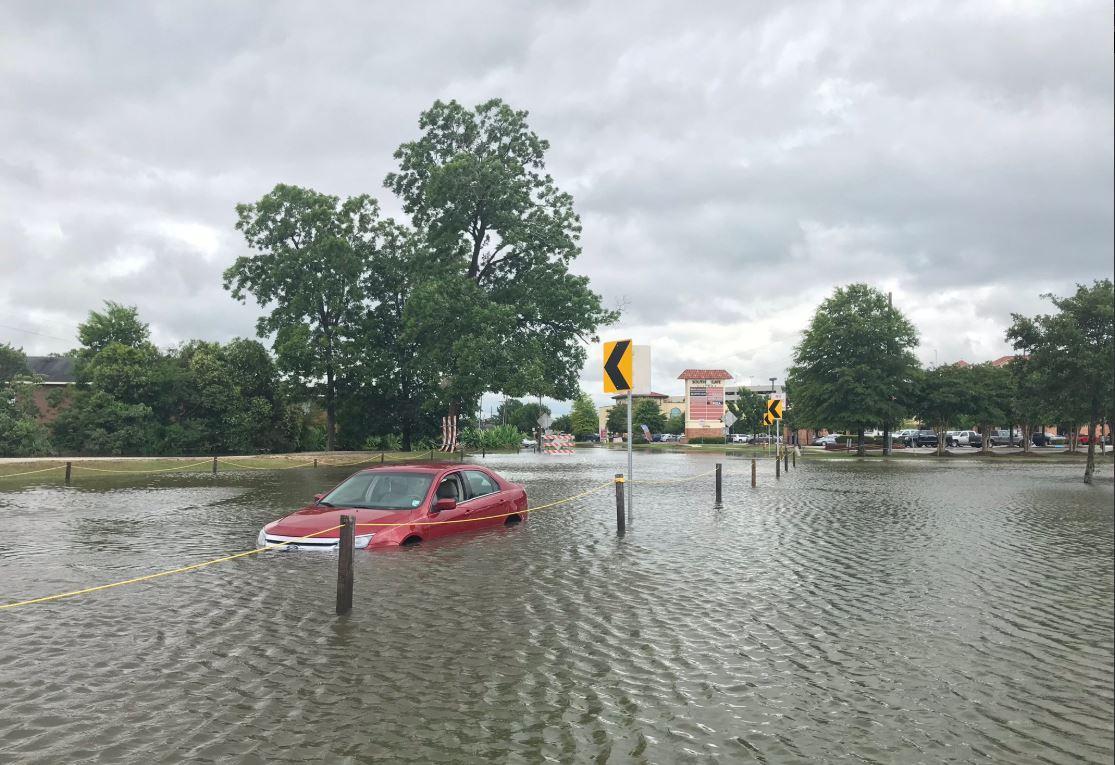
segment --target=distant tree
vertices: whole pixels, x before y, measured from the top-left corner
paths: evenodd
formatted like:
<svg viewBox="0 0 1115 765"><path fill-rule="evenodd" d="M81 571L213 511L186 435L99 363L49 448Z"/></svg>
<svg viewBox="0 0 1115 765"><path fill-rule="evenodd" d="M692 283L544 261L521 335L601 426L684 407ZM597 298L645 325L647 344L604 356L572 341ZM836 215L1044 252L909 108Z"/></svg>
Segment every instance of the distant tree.
<svg viewBox="0 0 1115 765"><path fill-rule="evenodd" d="M148 324L141 322L138 317L138 309L134 306L126 306L106 300L104 312L90 311L89 318L83 323L78 325L78 338L84 348L79 352L79 357L90 357L113 343L130 348L137 348L148 343L150 335Z"/></svg>
<svg viewBox="0 0 1115 765"><path fill-rule="evenodd" d="M503 400L498 407L496 413L497 420L502 424L514 425L518 410L522 408L523 402L514 398L509 398Z"/></svg>
<svg viewBox="0 0 1115 765"><path fill-rule="evenodd" d="M7 346L0 345L0 366L7 365L8 371L0 370L2 374L13 374L6 379L0 378L0 457L31 456L51 453L51 446L47 431L38 420L38 411L32 399L33 384L12 378L19 373L19 368L9 360L16 357L14 353L5 358Z"/></svg>
<svg viewBox="0 0 1115 765"><path fill-rule="evenodd" d="M667 423L667 419L659 404L654 399L635 399L633 413L633 425L637 433L641 433L641 425L646 425L652 434L664 432Z"/></svg>
<svg viewBox="0 0 1115 765"><path fill-rule="evenodd" d="M1058 395L1062 398L1075 397L1087 411L1089 442L1084 479L1087 484L1092 482L1095 466L1094 460L1097 422L1115 399L1115 372L1112 361L1115 356L1115 287L1110 279L1096 280L1091 286L1078 285L1075 294L1068 298L1045 295L1059 309L1057 313L1029 318L1016 314L1007 335L1017 349L1028 351L1035 373L1046 380L1048 395Z"/></svg>
<svg viewBox="0 0 1115 765"><path fill-rule="evenodd" d="M550 428L554 431L561 433L572 433L572 418L570 414L566 414L554 418Z"/></svg>
<svg viewBox="0 0 1115 765"><path fill-rule="evenodd" d="M685 421L683 415L673 415L668 418L665 426L662 432L679 435L685 432Z"/></svg>
<svg viewBox="0 0 1115 765"><path fill-rule="evenodd" d="M514 110L497 98L469 110L455 101L438 101L419 117L420 137L397 148L398 170L387 175L385 185L399 195L414 224L426 238L438 262L454 277L431 280L423 288L411 319L416 332L426 340L425 352L442 372L450 408L465 407L486 390L513 395L540 394L568 400L578 393L578 375L586 357L584 341L594 339L598 326L615 321L616 313L603 309L600 297L589 289L587 279L568 272L579 251L580 224L569 195L559 190L543 167L548 144L528 128L526 112Z"/></svg>
<svg viewBox="0 0 1115 765"><path fill-rule="evenodd" d="M626 433L627 429L627 406L625 398L616 401L609 409L606 419L606 427L609 432L614 433Z"/></svg>
<svg viewBox="0 0 1115 765"><path fill-rule="evenodd" d="M599 429L599 422L595 405L589 396L581 392L573 401L571 415L571 431L574 436L581 437L597 433Z"/></svg>
<svg viewBox="0 0 1115 765"><path fill-rule="evenodd" d="M61 412L51 425L54 443L63 452L114 455L146 455L155 451L157 429L151 408L143 404L124 404L105 391L94 390L75 397L73 404Z"/></svg>
<svg viewBox="0 0 1115 765"><path fill-rule="evenodd" d="M737 391L737 400L727 402L726 407L737 419L730 429L730 432L739 433L754 433L764 428L762 424L762 419L766 410L767 396L741 386Z"/></svg>
<svg viewBox="0 0 1115 765"><path fill-rule="evenodd" d="M363 275L365 262L379 245L378 203L364 194L344 200L309 189L280 184L255 203L237 205L237 226L256 255L240 256L224 273L224 286L241 302L249 292L269 312L257 321L259 337L275 334L274 346L280 367L308 390L320 390L326 413L326 450L334 450L336 435L336 404L343 328L352 324L355 314L364 311Z"/></svg>
<svg viewBox="0 0 1115 765"><path fill-rule="evenodd" d="M899 422L904 414L904 403L912 389L918 363L910 350L917 346L918 336L914 327L898 310L891 308L885 295L866 284L853 284L840 288L818 308L802 339L795 349L794 363L789 375L789 383L795 391L795 415L801 425L812 427L839 427L859 432L859 455L865 454L864 431L872 425Z"/></svg>
<svg viewBox="0 0 1115 765"><path fill-rule="evenodd" d="M966 367L954 365L945 365L917 373L916 378L916 391L913 409L918 419L931 427L938 433L937 454L943 457L946 444L946 433L949 425L954 423L972 409L970 383Z"/></svg>
<svg viewBox="0 0 1115 765"><path fill-rule="evenodd" d="M969 382L969 408L967 413L978 425L982 438L981 452L990 453L990 434L993 427L1008 421L1010 417L1013 396L1011 375L1007 369L984 363L967 367L964 375Z"/></svg>
<svg viewBox="0 0 1115 765"><path fill-rule="evenodd" d="M536 429L540 427L537 420L542 414L551 414L550 410L548 406L535 403L527 403L516 410L514 425L521 431L528 434L535 432Z"/></svg>
<svg viewBox="0 0 1115 765"><path fill-rule="evenodd" d="M21 349L12 346L6 343L0 343L0 384L8 382L19 376L29 374L26 362L26 357Z"/></svg>

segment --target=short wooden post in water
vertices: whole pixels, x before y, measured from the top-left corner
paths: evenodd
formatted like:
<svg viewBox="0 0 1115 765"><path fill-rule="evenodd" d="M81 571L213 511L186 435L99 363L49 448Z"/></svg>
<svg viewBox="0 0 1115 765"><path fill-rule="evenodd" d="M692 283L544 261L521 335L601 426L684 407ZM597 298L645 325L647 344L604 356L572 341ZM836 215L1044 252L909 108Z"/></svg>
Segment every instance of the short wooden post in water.
<svg viewBox="0 0 1115 765"><path fill-rule="evenodd" d="M217 476L218 468L218 460L215 455L212 460L212 474Z"/></svg>
<svg viewBox="0 0 1115 765"><path fill-rule="evenodd" d="M72 462L67 461L65 469L65 485L70 486L71 482Z"/></svg>
<svg viewBox="0 0 1115 765"><path fill-rule="evenodd" d="M776 452L774 463L775 461L776 474L776 478L780 478L781 472L781 461Z"/></svg>
<svg viewBox="0 0 1115 765"><path fill-rule="evenodd" d="M790 461L789 450L784 451L784 455L783 459L784 463L783 467L788 473L789 469L789 459Z"/></svg>
<svg viewBox="0 0 1115 765"><path fill-rule="evenodd" d="M796 467L796 448L792 453L792 464L795 469Z"/></svg>
<svg viewBox="0 0 1115 765"><path fill-rule="evenodd" d="M715 468L715 504L720 505L722 501L722 463L716 463Z"/></svg>
<svg viewBox="0 0 1115 765"><path fill-rule="evenodd" d="M754 489L757 485L757 461L754 457L751 462L751 485Z"/></svg>
<svg viewBox="0 0 1115 765"><path fill-rule="evenodd" d="M385 463L385 453L382 453L381 451L381 457L380 461L382 465L383 464Z"/></svg>
<svg viewBox="0 0 1115 765"><path fill-rule="evenodd" d="M316 458L314 458L313 463L313 467L316 468L318 467L318 459Z"/></svg>
<svg viewBox="0 0 1115 765"><path fill-rule="evenodd" d="M624 497L624 477L622 473L616 473L615 477L616 507L617 533L622 536L625 532L625 514L624 510L625 506Z"/></svg>
<svg viewBox="0 0 1115 765"><path fill-rule="evenodd" d="M353 566L355 529L354 516L344 514L341 518L341 526L339 538L338 576L337 583L336 613L340 615L349 613L352 608L354 577Z"/></svg>

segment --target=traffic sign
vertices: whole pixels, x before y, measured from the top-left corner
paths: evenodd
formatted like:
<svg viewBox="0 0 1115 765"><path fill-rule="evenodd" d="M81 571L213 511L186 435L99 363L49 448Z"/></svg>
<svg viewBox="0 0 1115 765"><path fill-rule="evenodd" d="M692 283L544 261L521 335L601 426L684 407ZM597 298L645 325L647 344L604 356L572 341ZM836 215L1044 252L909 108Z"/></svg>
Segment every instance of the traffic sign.
<svg viewBox="0 0 1115 765"><path fill-rule="evenodd" d="M770 398L767 403L767 413L771 419L781 420L783 416L783 402L781 398Z"/></svg>
<svg viewBox="0 0 1115 765"><path fill-rule="evenodd" d="M550 415L543 413L537 418L537 422L540 427L545 428L549 428L553 421Z"/></svg>
<svg viewBox="0 0 1115 765"><path fill-rule="evenodd" d="M632 390L633 364L632 341L628 339L604 343L603 352L604 392L626 392Z"/></svg>
<svg viewBox="0 0 1115 765"><path fill-rule="evenodd" d="M763 424L768 426L773 424L775 420L769 411L763 413Z"/></svg>
<svg viewBox="0 0 1115 765"><path fill-rule="evenodd" d="M736 417L731 411L727 411L721 419L725 426L729 428L737 421Z"/></svg>

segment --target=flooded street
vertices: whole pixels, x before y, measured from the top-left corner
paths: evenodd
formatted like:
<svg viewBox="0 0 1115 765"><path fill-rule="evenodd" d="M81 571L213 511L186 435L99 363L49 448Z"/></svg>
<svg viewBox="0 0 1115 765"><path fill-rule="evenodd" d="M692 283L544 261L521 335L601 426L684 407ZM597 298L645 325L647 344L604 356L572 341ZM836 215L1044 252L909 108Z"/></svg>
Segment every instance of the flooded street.
<svg viewBox="0 0 1115 765"><path fill-rule="evenodd" d="M333 616L337 558L327 553L266 553L159 580L0 612L0 761L5 762L700 762L1110 762L1113 751L1113 486L1109 467L1088 487L1077 465L804 460L777 482L770 463L761 464L758 489L749 488L750 461L706 455L640 454L636 456L635 510L623 539L615 535L615 501L611 489L538 513L518 528L460 535L412 549L357 554L354 612ZM254 547L258 529L353 472L348 468L115 478L0 485L0 603L151 573ZM532 507L583 491L624 470L626 455L593 448L568 457L499 455L477 460L527 487ZM688 483L639 485L638 478L671 479L711 470L717 459L724 462L724 507L714 509L712 475Z"/></svg>

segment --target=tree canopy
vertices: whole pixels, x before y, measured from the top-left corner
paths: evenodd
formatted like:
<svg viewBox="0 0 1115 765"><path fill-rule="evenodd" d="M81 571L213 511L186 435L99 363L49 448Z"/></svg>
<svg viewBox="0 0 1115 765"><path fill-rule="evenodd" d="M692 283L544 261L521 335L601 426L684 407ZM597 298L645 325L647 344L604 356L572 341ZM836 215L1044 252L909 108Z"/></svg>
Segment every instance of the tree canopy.
<svg viewBox="0 0 1115 765"><path fill-rule="evenodd" d="M814 427L836 427L859 431L861 452L864 448L863 430L877 424L897 423L903 418L918 365L911 351L918 343L918 334L912 324L897 310L890 306L887 296L866 284L852 284L838 289L820 305L796 349L787 382L794 390L794 413L798 424Z"/></svg>

